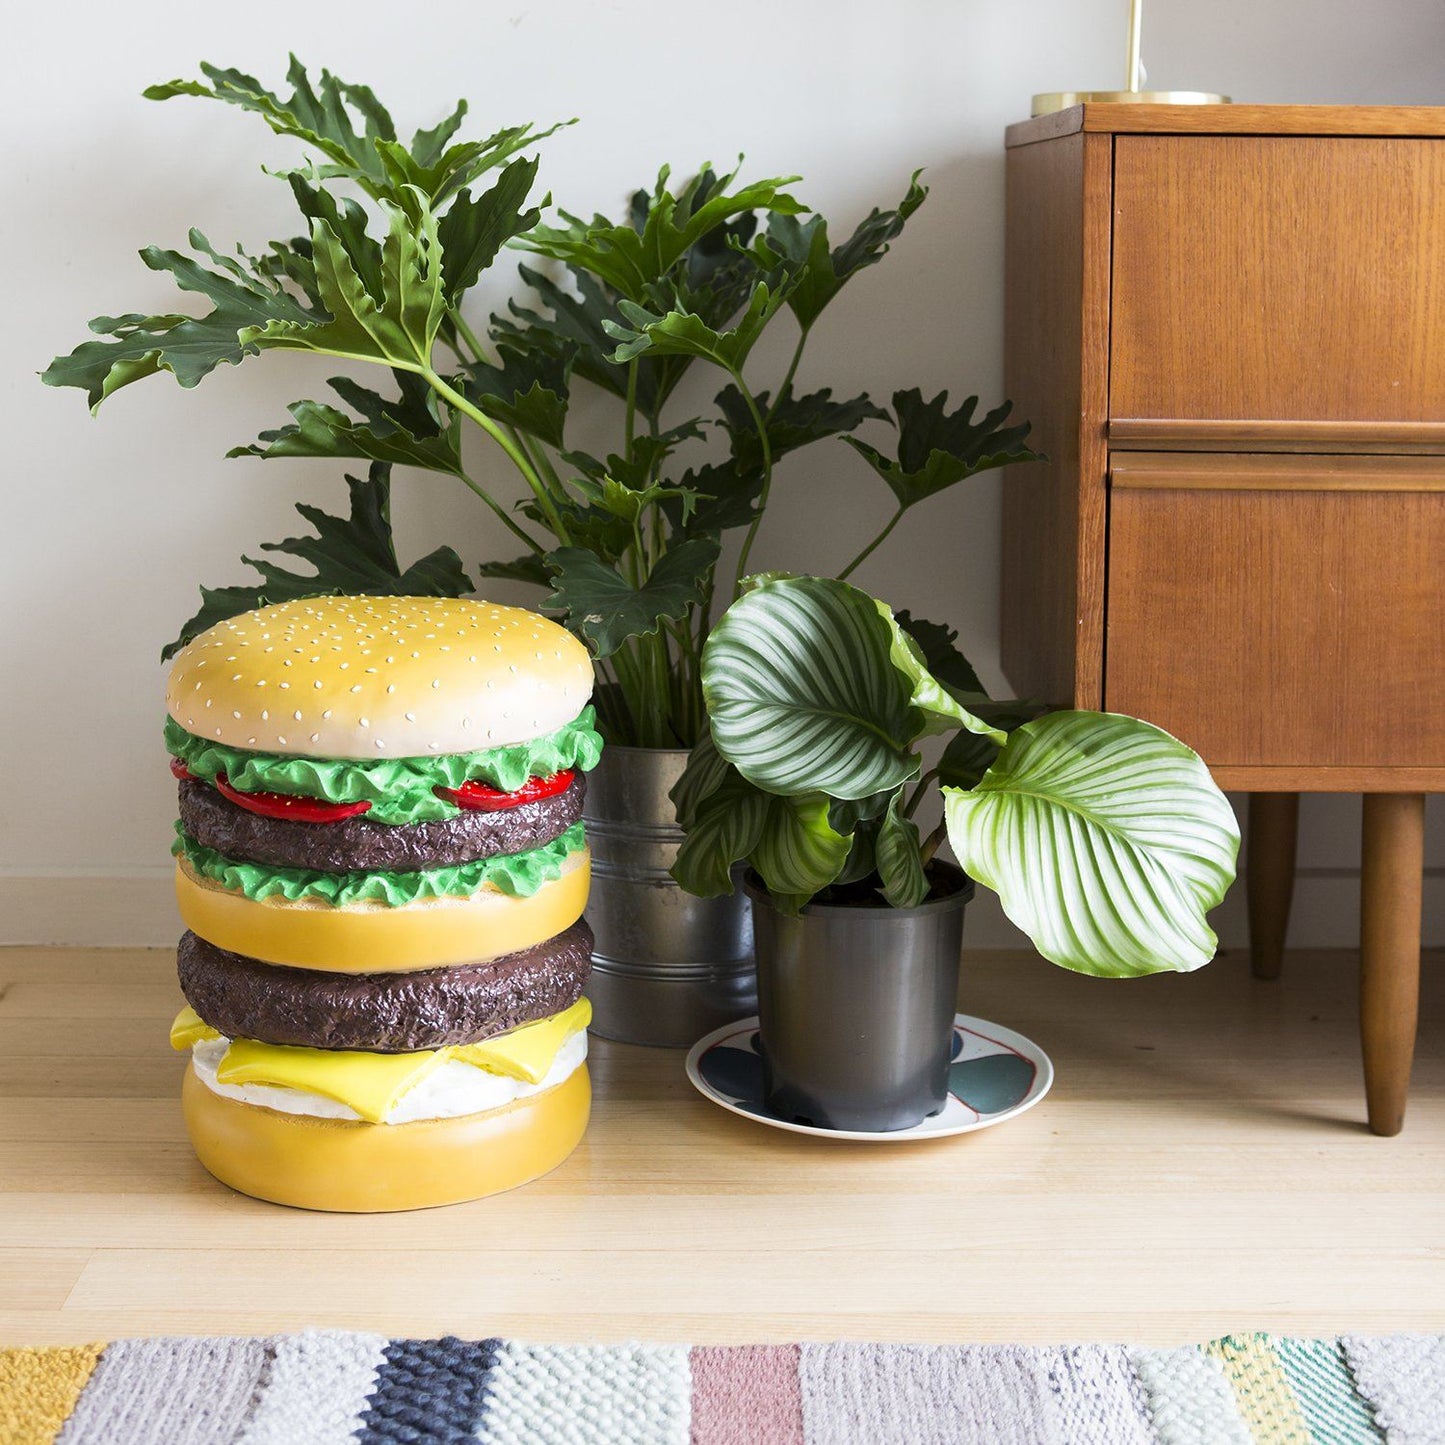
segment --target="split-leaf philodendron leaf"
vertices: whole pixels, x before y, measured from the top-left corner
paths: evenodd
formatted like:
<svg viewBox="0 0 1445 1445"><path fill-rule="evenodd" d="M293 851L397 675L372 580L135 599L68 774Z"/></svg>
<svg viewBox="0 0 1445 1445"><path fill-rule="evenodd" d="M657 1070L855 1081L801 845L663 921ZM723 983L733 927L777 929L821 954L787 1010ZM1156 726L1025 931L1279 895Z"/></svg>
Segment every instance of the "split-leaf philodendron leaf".
<svg viewBox="0 0 1445 1445"><path fill-rule="evenodd" d="M259 584L212 589L201 587L203 606L182 628L178 637L162 652L165 659L216 622L268 604L315 596L357 593L382 595L465 596L475 589L454 549L444 545L403 570L397 560L391 526L389 466L377 462L366 480L348 476L351 515L343 519L302 503L295 508L314 529L315 535L262 544L262 550L294 556L313 567L309 574L290 571L264 559L245 557L241 560L261 574Z"/></svg>
<svg viewBox="0 0 1445 1445"><path fill-rule="evenodd" d="M661 316L625 299L618 307L627 324L604 322L604 328L619 344L612 360L622 364L646 353L683 356L706 360L735 375L740 373L755 343L786 298L786 291L759 281L752 293L746 310L732 327L717 331L696 315L676 310Z"/></svg>
<svg viewBox="0 0 1445 1445"><path fill-rule="evenodd" d="M694 246L725 223L756 209L796 215L806 209L780 189L798 177L764 179L728 192L737 172L719 177L706 168L677 195L667 189L670 171L664 168L648 201L640 226L631 220L618 224L598 215L589 221L561 211L562 226L539 226L518 243L523 247L585 271L605 282L621 297L642 305L651 299L651 287L663 280Z"/></svg>
<svg viewBox="0 0 1445 1445"><path fill-rule="evenodd" d="M908 220L928 196L927 189L918 183L918 172L913 173L907 194L895 210L885 211L874 208L844 244L831 248L826 219L814 213L803 219L787 214L770 216L767 232L754 243L752 251L766 271L780 265L797 281L787 300L801 327L810 328L851 277L860 270L881 260Z"/></svg>
<svg viewBox="0 0 1445 1445"><path fill-rule="evenodd" d="M887 458L874 446L851 436L844 438L889 486L902 511L972 475L991 469L1040 459L1023 443L1030 429L1027 423L1006 428L1003 424L1012 407L1007 401L975 422L973 418L979 398L970 396L953 414L947 411L947 392L942 392L926 403L917 388L894 393L893 401L898 427L897 459Z"/></svg>
<svg viewBox="0 0 1445 1445"><path fill-rule="evenodd" d="M974 790L944 789L948 836L959 862L971 876L1000 895L1007 916L1028 934L1045 958L1080 972L1113 978L1198 968L1213 958L1217 941L1204 916L1221 901L1232 880L1240 836L1233 812L1197 754L1168 734L1142 721L1114 714L1060 711L1026 724L1010 734L997 759Z"/></svg>
<svg viewBox="0 0 1445 1445"><path fill-rule="evenodd" d="M547 555L547 562L554 575L554 591L548 605L566 610L573 624L598 657L609 657L626 638L656 632L664 620L679 618L701 599L705 575L717 559L717 539L694 539L667 551L641 586L635 586L593 552L579 547L558 548Z"/></svg>

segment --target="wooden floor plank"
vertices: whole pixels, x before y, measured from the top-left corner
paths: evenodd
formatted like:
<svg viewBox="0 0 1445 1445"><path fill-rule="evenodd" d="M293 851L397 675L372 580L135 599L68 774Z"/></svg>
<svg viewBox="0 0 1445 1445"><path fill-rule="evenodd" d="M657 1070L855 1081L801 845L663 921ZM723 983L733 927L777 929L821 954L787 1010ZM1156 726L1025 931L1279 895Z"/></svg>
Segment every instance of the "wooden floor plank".
<svg viewBox="0 0 1445 1445"><path fill-rule="evenodd" d="M1445 1329L1445 958L1426 960L1419 1053L1405 1134L1382 1141L1364 1130L1352 954L1292 953L1279 984L1250 981L1243 957L1224 957L1199 975L1107 984L1068 975L1026 955L975 955L966 960L962 1007L1027 1032L1054 1056L1059 1084L1044 1105L1001 1129L930 1144L859 1146L779 1134L713 1109L686 1085L679 1053L594 1044L595 1117L584 1144L557 1173L514 1195L419 1215L345 1217L281 1210L228 1192L203 1173L185 1143L176 1093L182 1066L164 1038L177 996L173 957L164 951L0 949L0 1343L81 1341L150 1332L268 1331L324 1325L406 1333L513 1334L539 1340L1128 1339L1165 1344L1254 1328L1297 1333Z"/></svg>

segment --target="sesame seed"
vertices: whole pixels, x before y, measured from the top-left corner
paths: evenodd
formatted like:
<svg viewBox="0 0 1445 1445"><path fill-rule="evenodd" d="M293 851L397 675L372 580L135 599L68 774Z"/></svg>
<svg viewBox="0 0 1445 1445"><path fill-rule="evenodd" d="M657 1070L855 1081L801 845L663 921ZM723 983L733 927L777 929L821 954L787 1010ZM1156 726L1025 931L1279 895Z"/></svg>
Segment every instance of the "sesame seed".
<svg viewBox="0 0 1445 1445"><path fill-rule="evenodd" d="M302 721L302 712L299 710L295 710L293 714L294 721Z"/></svg>
<svg viewBox="0 0 1445 1445"><path fill-rule="evenodd" d="M233 719L239 720L242 716L241 712L237 710L233 710L232 713Z"/></svg>
<svg viewBox="0 0 1445 1445"><path fill-rule="evenodd" d="M359 718L359 725L363 728L370 728L370 720L364 716Z"/></svg>
<svg viewBox="0 0 1445 1445"><path fill-rule="evenodd" d="M416 715L412 712L407 712L405 715L406 720L410 722L416 722Z"/></svg>
<svg viewBox="0 0 1445 1445"><path fill-rule="evenodd" d="M354 685L348 690L354 694L362 691L362 686L358 684L359 685Z"/></svg>
<svg viewBox="0 0 1445 1445"><path fill-rule="evenodd" d="M327 709L323 711L322 716L324 720L329 720L332 716L332 709Z"/></svg>

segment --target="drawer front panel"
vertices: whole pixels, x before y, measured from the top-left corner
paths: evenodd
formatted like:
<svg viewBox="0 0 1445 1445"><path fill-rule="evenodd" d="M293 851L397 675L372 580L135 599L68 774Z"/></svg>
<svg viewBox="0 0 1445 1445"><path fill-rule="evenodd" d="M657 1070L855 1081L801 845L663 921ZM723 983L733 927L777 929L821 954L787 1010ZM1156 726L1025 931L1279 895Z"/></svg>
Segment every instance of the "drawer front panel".
<svg viewBox="0 0 1445 1445"><path fill-rule="evenodd" d="M1111 417L1140 418L1408 422L1445 420L1445 140L1221 136L1120 136L1115 143Z"/></svg>
<svg viewBox="0 0 1445 1445"><path fill-rule="evenodd" d="M1262 467L1253 486L1238 459L1222 459L1224 486L1212 486L1215 459L1200 458L1200 473L1171 486L1167 469L1135 476L1122 469L1111 481L1104 706L1142 717L1179 735L1215 766L1424 767L1445 765L1445 460L1420 490L1403 486L1397 467L1381 474L1386 485L1346 489L1335 457L1317 489L1310 485L1310 458L1300 457L1286 477ZM1361 458L1360 469L1367 474L1377 462Z"/></svg>

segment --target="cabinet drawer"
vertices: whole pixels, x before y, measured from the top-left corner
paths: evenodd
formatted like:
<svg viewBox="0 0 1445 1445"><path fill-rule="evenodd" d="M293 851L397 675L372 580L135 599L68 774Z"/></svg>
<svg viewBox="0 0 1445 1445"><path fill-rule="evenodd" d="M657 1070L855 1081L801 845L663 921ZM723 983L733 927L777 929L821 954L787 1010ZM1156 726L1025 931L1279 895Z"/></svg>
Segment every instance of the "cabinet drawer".
<svg viewBox="0 0 1445 1445"><path fill-rule="evenodd" d="M1120 136L1115 142L1110 416L1117 418L1411 422L1445 420L1445 140L1226 136Z"/></svg>
<svg viewBox="0 0 1445 1445"><path fill-rule="evenodd" d="M1104 706L1146 718L1186 740L1213 766L1426 767L1445 763L1445 458L1243 457L1115 454L1110 477Z"/></svg>

